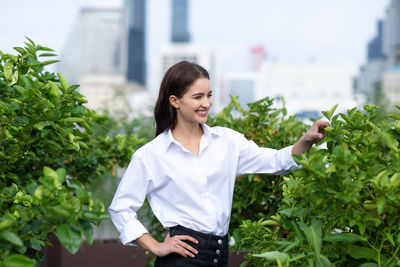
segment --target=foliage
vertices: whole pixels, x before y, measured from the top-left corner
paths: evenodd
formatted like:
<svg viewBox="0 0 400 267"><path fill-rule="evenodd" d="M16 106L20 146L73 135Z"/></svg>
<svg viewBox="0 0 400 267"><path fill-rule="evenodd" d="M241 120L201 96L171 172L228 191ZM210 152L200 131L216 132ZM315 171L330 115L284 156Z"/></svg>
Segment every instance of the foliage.
<svg viewBox="0 0 400 267"><path fill-rule="evenodd" d="M112 172L116 165L124 166L128 164L136 144L141 142L133 135L116 135L112 137L101 135L93 136L93 127L105 123L108 117L99 115L94 111L86 108L84 96L77 91L78 85L70 85L63 75L47 72L43 67L58 61L54 60L41 61L40 58L56 56L51 49L37 44L27 38L26 46L13 48L20 54L16 55L0 53L0 207L2 211L0 218L0 266L31 266L39 264L42 248L49 245L48 238L50 234L55 234L67 250L74 254L79 248L83 237L91 244L93 231L91 223L97 223L108 217L102 202L93 198L87 187L89 183L105 173Z"/></svg>
<svg viewBox="0 0 400 267"><path fill-rule="evenodd" d="M252 140L260 146L278 149L294 144L302 135L306 131L307 127L303 122L296 120L294 116L287 117L286 107L278 108L273 107L273 100L268 98L262 99L253 103L248 103L249 109L245 111L239 104L237 98L231 96L231 103L222 111L213 118L209 118L208 124L228 127L244 134L248 139ZM282 188L278 186L280 180L279 176L259 174L252 174L243 176L237 178L235 188L230 227L231 233L236 239L240 239L239 234L239 226L244 219L257 220L262 217L266 216L273 215L281 205L282 201ZM243 249L239 246L231 248L237 250Z"/></svg>
<svg viewBox="0 0 400 267"><path fill-rule="evenodd" d="M400 201L400 155L399 151L400 129L400 113L389 114L383 118L377 115L377 106L370 105L364 107L364 111L354 108L332 117L335 107L323 113L331 122L331 127L327 128L326 149L311 150L306 160L301 157L296 158L303 166L300 170L282 179L279 184L282 189L282 204L277 213L271 216L267 215L256 221L245 220L241 226L241 234L247 237L240 239L241 246L252 250L254 254L247 255L247 262L253 266L399 266L400 264L398 253L400 246L400 215L399 211Z"/></svg>

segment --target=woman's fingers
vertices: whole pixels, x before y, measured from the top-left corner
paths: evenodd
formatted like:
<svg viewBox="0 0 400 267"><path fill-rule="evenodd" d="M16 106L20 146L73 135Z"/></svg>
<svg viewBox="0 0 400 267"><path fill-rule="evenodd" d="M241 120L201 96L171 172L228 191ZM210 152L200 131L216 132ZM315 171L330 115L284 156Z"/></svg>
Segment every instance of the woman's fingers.
<svg viewBox="0 0 400 267"><path fill-rule="evenodd" d="M191 256L189 257L193 257L199 252L191 246L182 240L187 240L193 243L198 244L198 241L192 237L187 235L177 235L172 237L171 238L169 233L168 233L163 243L166 250L165 256L171 253L177 253L184 257Z"/></svg>
<svg viewBox="0 0 400 267"><path fill-rule="evenodd" d="M193 257L199 252L191 246L182 240L187 240L193 243L198 244L198 241L192 237L187 235L177 235L172 238L176 240L176 243L179 247L183 249L183 255L185 258L187 254L188 255L191 257ZM182 255L181 252L180 254Z"/></svg>
<svg viewBox="0 0 400 267"><path fill-rule="evenodd" d="M187 240L193 243L198 244L198 241L194 238L188 235L175 235L177 236L173 236L179 238L181 240Z"/></svg>
<svg viewBox="0 0 400 267"><path fill-rule="evenodd" d="M181 240L179 241L179 245L185 249L189 254L188 255L192 257L193 257L195 256L193 255L198 253L198 251L188 244Z"/></svg>

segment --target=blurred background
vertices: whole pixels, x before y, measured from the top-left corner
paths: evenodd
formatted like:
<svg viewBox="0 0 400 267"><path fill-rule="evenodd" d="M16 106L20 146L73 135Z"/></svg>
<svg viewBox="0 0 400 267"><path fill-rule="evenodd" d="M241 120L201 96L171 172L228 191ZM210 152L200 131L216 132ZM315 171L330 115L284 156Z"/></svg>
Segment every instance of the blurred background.
<svg viewBox="0 0 400 267"><path fill-rule="evenodd" d="M13 53L11 47L24 45L25 35L40 44L54 49L61 61L48 70L62 73L72 83L81 85L80 90L87 98L89 107L116 113L118 109L125 108L133 113L151 114L162 77L167 68L178 61L187 60L196 62L209 70L214 98L213 114L217 113L230 101L229 94L238 96L242 105L267 96L276 98L278 104L284 96L289 115L296 114L300 118L314 118L321 115L320 111L339 103L338 112L369 103L400 103L400 0L304 0L300 1L288 0L275 1L271 0L110 0L106 1L96 0L2 0L2 16L0 31L0 50Z"/></svg>

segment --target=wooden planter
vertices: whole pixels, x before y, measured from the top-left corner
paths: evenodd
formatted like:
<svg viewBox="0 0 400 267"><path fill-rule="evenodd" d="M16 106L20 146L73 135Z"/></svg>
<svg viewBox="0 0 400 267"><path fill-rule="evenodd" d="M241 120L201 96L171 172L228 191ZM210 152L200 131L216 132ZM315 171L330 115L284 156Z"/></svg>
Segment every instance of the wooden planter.
<svg viewBox="0 0 400 267"><path fill-rule="evenodd" d="M84 243L78 252L74 255L70 254L58 241L57 238L52 238L51 243L54 245L45 250L45 257L41 267L146 267L146 260L149 256L144 249L137 247L123 246L119 240L110 240L96 241L91 245ZM248 252L230 252L229 263L229 267L238 267L245 260L243 255Z"/></svg>

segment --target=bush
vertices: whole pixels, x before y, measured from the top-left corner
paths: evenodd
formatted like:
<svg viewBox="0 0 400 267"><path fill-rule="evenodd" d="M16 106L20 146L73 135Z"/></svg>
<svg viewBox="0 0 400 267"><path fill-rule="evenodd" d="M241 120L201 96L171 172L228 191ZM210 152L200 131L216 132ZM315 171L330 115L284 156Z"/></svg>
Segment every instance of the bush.
<svg viewBox="0 0 400 267"><path fill-rule="evenodd" d="M72 253L78 251L84 237L90 244L93 240L93 231L91 223L97 223L108 217L101 201L93 198L87 188L89 183L105 173L114 171L117 165L126 166L129 162L135 146L142 141L137 139L135 135L116 135L112 138L106 135L92 136L92 128L107 122L107 117L98 115L95 111L86 108L84 96L77 91L78 85L70 86L62 74L48 73L43 67L58 60L39 61L40 58L56 56L51 49L37 44L27 38L26 46L13 48L20 53L16 55L0 53L0 207L2 211L0 218L0 266L38 266L42 256L41 252L42 248L49 245L48 236L54 233L66 249Z"/></svg>
<svg viewBox="0 0 400 267"><path fill-rule="evenodd" d="M326 129L327 135L327 149L311 150L306 160L298 157L298 161L303 165L302 169L285 177L279 183L282 190L282 203L276 215L262 217L256 221L245 220L241 226L241 234L246 237L240 240L241 246L252 250L254 254L247 255L248 263L254 266L394 266L400 265L400 260L397 254L400 248L400 186L400 155L399 151L400 129L400 115L394 113L379 119L376 115L378 106L364 106L364 111L355 109L348 110L346 114L341 113L332 117L335 108L323 113L331 122L331 127Z"/></svg>
<svg viewBox="0 0 400 267"><path fill-rule="evenodd" d="M300 121L296 120L295 116L287 117L286 107L278 108L273 107L273 100L269 98L265 98L255 102L248 104L249 110L244 110L240 105L235 97L231 97L231 103L222 111L213 118L209 118L208 124L228 127L244 134L250 140L252 140L260 146L278 149L293 144L304 134L307 129L307 125ZM232 207L232 211L230 227L230 233L236 240L240 240L239 226L243 220L257 220L265 216L273 215L281 205L282 201L282 189L279 185L280 180L279 176L259 174L251 174L238 177L236 181L235 189ZM240 243L230 249L241 250Z"/></svg>

